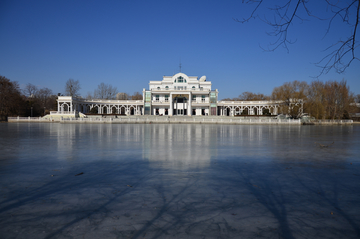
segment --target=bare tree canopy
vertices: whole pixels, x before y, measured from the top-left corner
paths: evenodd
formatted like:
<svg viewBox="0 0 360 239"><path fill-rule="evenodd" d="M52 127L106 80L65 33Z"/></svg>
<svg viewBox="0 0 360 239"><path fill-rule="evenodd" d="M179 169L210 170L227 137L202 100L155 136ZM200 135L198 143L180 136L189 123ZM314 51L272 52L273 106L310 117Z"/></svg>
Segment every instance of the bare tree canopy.
<svg viewBox="0 0 360 239"><path fill-rule="evenodd" d="M19 86L17 82L12 82L4 76L0 76L0 120L4 120L7 116L18 115L22 112L24 104L25 106L24 101L21 95Z"/></svg>
<svg viewBox="0 0 360 239"><path fill-rule="evenodd" d="M57 100L56 102L57 97L58 96L54 95L51 89L45 87L40 89L36 86L30 83L25 86L25 87L23 91L27 105L26 103L26 114L32 116L38 116L42 115L47 114L52 110L56 110L57 108Z"/></svg>
<svg viewBox="0 0 360 239"><path fill-rule="evenodd" d="M116 97L117 100L128 100L132 98L126 93L122 92L121 92L117 94Z"/></svg>
<svg viewBox="0 0 360 239"><path fill-rule="evenodd" d="M269 100L270 97L267 96L261 93L256 94L251 92L244 92L240 95L239 96L239 100L244 101L252 101Z"/></svg>
<svg viewBox="0 0 360 239"><path fill-rule="evenodd" d="M25 90L24 88L23 92L25 96L33 98L37 94L38 90L38 87L30 83L29 83L25 86Z"/></svg>
<svg viewBox="0 0 360 239"><path fill-rule="evenodd" d="M288 37L288 32L296 23L300 23L310 18L326 21L328 24L326 35L334 24L344 24L345 27L350 29L348 35L344 36L339 36L339 38L333 40L333 44L329 46L325 50L325 55L316 65L322 68L319 75L328 72L333 69L339 73L343 73L351 64L355 60L360 60L356 53L357 48L360 44L357 40L358 32L357 30L359 22L360 8L360 0L285 0L275 1L253 0L241 0L246 4L253 4L253 9L250 15L241 19L235 19L239 22L244 23L257 17L261 19L273 29L267 34L273 36L277 39L269 45L268 51L274 51L280 46L285 47L288 51L288 44L295 43ZM266 9L270 11L271 18L261 17L257 14L263 9ZM324 9L317 8L313 10L314 3L324 3Z"/></svg>
<svg viewBox="0 0 360 239"><path fill-rule="evenodd" d="M143 95L138 92L136 92L131 96L131 100L142 100L143 99Z"/></svg>
<svg viewBox="0 0 360 239"><path fill-rule="evenodd" d="M117 92L117 88L111 85L108 85L104 83L101 83L98 87L94 92L94 98L101 99L115 99L116 97Z"/></svg>
<svg viewBox="0 0 360 239"><path fill-rule="evenodd" d="M36 95L37 100L38 98L40 105L41 103L41 107L49 107L48 101L49 102L51 98L51 97L53 94L52 90L48 88L43 88L39 90L38 91Z"/></svg>
<svg viewBox="0 0 360 239"><path fill-rule="evenodd" d="M90 100L92 100L94 97L92 93L91 92L87 92L87 95L86 93L85 99Z"/></svg>
<svg viewBox="0 0 360 239"><path fill-rule="evenodd" d="M303 103L307 97L308 88L308 84L304 81L300 82L298 81L294 81L292 82L288 82L279 87L275 87L272 93L271 99L276 100L281 100L285 103L280 107L280 112L284 114L288 114L292 116L294 118L298 118L303 114L302 109Z"/></svg>
<svg viewBox="0 0 360 239"><path fill-rule="evenodd" d="M78 80L75 80L70 78L66 83L65 88L65 95L66 95L70 96L75 97L79 96L79 90L81 89L80 84Z"/></svg>
<svg viewBox="0 0 360 239"><path fill-rule="evenodd" d="M270 100L270 97L265 95L261 93L254 93L246 91L239 95L239 97L235 98L229 98L221 99L224 101L255 101Z"/></svg>
<svg viewBox="0 0 360 239"><path fill-rule="evenodd" d="M360 103L360 94L357 94L355 97L355 103Z"/></svg>
<svg viewBox="0 0 360 239"><path fill-rule="evenodd" d="M285 83L281 86L275 87L272 94L272 98L276 100L281 100L285 102L279 109L281 113L290 115L295 118L300 117L303 112L301 110L301 105L303 105L303 109L305 113L308 113L312 116L318 119L345 119L349 118L349 114L355 112L357 107L352 104L356 101L354 95L350 91L345 80L340 81L342 82L332 81L323 82L319 81L314 81L309 85L305 82L294 81Z"/></svg>

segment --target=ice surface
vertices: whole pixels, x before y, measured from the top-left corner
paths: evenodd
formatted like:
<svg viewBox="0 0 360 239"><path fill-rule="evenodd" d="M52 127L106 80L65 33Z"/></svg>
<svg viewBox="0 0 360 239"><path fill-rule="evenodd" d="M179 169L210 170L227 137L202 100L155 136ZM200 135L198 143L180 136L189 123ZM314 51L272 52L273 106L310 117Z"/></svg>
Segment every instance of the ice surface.
<svg viewBox="0 0 360 239"><path fill-rule="evenodd" d="M13 123L0 125L0 238L360 238L360 126L317 126L201 125L150 125L62 124ZM315 142L326 144L335 143L326 148L320 148Z"/></svg>

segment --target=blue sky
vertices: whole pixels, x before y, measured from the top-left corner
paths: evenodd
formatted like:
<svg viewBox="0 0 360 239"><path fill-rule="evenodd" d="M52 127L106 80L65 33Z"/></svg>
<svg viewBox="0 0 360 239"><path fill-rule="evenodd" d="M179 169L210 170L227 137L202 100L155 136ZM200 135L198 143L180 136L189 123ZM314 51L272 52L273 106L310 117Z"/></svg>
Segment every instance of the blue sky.
<svg viewBox="0 0 360 239"><path fill-rule="evenodd" d="M327 23L314 19L293 25L289 32L290 39L297 40L295 44L289 45L289 53L281 47L274 52L264 52L259 46L265 47L276 39L265 34L272 29L258 18L243 25L233 20L249 16L253 6L243 4L239 1L170 1L144 1L140 0L98 1L55 0L51 1L13 1L1 0L0 5L0 75L19 82L22 88L28 83L52 89L54 93L64 92L65 82L70 78L80 81L82 95L92 92L102 82L116 86L119 92L133 93L147 87L150 80L162 80L163 75L172 75L178 73L180 60L182 65L182 72L190 76L199 76L206 75L211 84L220 91L219 98L236 97L245 91L270 95L274 87L295 80L311 82L320 70L315 65L325 54L324 50L349 32L349 28L336 22L325 37ZM318 78L322 81L346 79L352 92L360 95L360 64L358 60L343 74L338 74L333 71ZM314 13L323 9L324 5L316 1L317 5L311 6Z"/></svg>

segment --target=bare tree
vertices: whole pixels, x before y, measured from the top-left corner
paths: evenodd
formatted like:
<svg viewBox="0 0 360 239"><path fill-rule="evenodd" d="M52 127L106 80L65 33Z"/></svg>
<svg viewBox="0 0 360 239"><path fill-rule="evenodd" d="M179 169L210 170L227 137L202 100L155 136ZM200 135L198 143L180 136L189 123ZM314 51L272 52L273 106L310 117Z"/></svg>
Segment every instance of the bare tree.
<svg viewBox="0 0 360 239"><path fill-rule="evenodd" d="M117 100L128 100L132 98L126 93L122 92L121 92L117 94L116 97Z"/></svg>
<svg viewBox="0 0 360 239"><path fill-rule="evenodd" d="M303 112L302 110L303 108L304 101L306 101L308 89L308 85L305 81L301 82L297 81L292 81L294 82L288 82L279 87L275 87L273 91L271 96L273 100L280 100L284 102L282 106L280 108L280 112L284 114L288 114L292 116L294 118L299 118Z"/></svg>
<svg viewBox="0 0 360 239"><path fill-rule="evenodd" d="M111 85L108 85L104 83L101 83L98 87L94 92L94 98L101 99L115 99L116 97L117 92L117 88Z"/></svg>
<svg viewBox="0 0 360 239"><path fill-rule="evenodd" d="M41 106L42 107L49 107L50 105L48 104L50 99L53 94L52 90L48 88L43 88L39 90L38 91L36 95L37 100L38 99Z"/></svg>
<svg viewBox="0 0 360 239"><path fill-rule="evenodd" d="M326 117L326 109L325 94L326 96L325 89L325 85L322 81L317 80L315 81L314 81L310 84L308 94L308 98L306 102L307 108L306 106L307 110L306 113L310 113L309 114L317 119L325 119Z"/></svg>
<svg viewBox="0 0 360 239"><path fill-rule="evenodd" d="M270 97L268 96L263 95L265 94L260 93L256 94L251 92L243 92L239 97L238 99L241 101L250 101L265 100L269 100Z"/></svg>
<svg viewBox="0 0 360 239"><path fill-rule="evenodd" d="M355 103L360 103L360 94L357 94L355 97Z"/></svg>
<svg viewBox="0 0 360 239"><path fill-rule="evenodd" d="M334 119L349 118L349 113L353 113L353 106L350 104L354 102L354 96L350 91L346 81L342 80L341 82L331 81L326 82L324 86L324 96L327 115L327 118Z"/></svg>
<svg viewBox="0 0 360 239"><path fill-rule="evenodd" d="M71 96L74 97L78 97L79 95L79 90L81 89L80 84L78 80L75 80L70 78L66 83L65 88L65 95Z"/></svg>
<svg viewBox="0 0 360 239"><path fill-rule="evenodd" d="M142 100L143 99L143 95L138 92L136 92L131 96L131 100Z"/></svg>
<svg viewBox="0 0 360 239"><path fill-rule="evenodd" d="M230 98L226 98L221 100L224 101L257 101L266 100L270 100L270 97L265 95L261 93L257 93L247 92L243 92L243 93L238 96L240 97Z"/></svg>
<svg viewBox="0 0 360 239"><path fill-rule="evenodd" d="M23 91L24 95L31 98L34 98L38 91L38 87L30 83L28 83L25 87Z"/></svg>
<svg viewBox="0 0 360 239"><path fill-rule="evenodd" d="M95 97L90 93L92 92L87 92L87 96L86 94L85 99L90 100L91 100Z"/></svg>
<svg viewBox="0 0 360 239"><path fill-rule="evenodd" d="M17 115L21 114L25 105L25 103L22 96L21 95L19 86L17 82L12 82L4 76L0 76L0 120L6 120L7 116Z"/></svg>
<svg viewBox="0 0 360 239"><path fill-rule="evenodd" d="M288 35L288 31L296 22L296 20L304 21L306 17L315 18L321 20L328 21L328 28L326 34L328 33L332 25L337 21L346 25L344 27L350 28L350 33L346 36L342 36L334 41L332 45L325 49L328 52L316 65L322 68L319 75L326 73L333 69L340 73L344 72L351 64L355 60L360 60L356 55L356 48L360 45L356 39L358 35L357 28L358 28L360 11L360 0L325 0L326 8L322 9L316 9L316 14L312 13L310 4L319 0L282 0L278 6L279 1L249 0L241 0L244 4L256 4L250 15L242 20L234 19L239 22L244 23L257 17L261 19L272 28L272 31L267 33L271 36L273 36L277 39L268 47L267 51L273 51L282 46L288 50L288 45L296 41L291 41ZM265 7L270 11L273 19L269 20L265 17L263 18L259 17L258 12ZM330 10L330 16L325 18L321 17L328 14L328 10ZM269 1L271 5L265 6Z"/></svg>

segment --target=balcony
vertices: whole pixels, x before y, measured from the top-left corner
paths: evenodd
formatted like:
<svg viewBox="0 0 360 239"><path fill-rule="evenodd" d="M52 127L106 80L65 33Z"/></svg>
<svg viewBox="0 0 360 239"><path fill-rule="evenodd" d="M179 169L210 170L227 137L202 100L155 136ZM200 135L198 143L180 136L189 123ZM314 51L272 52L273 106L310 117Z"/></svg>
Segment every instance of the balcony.
<svg viewBox="0 0 360 239"><path fill-rule="evenodd" d="M190 91L201 92L201 91L205 92L209 92L211 91L210 89L196 88L176 88L176 89L172 87L173 88L154 88L150 90L154 92L167 91Z"/></svg>

